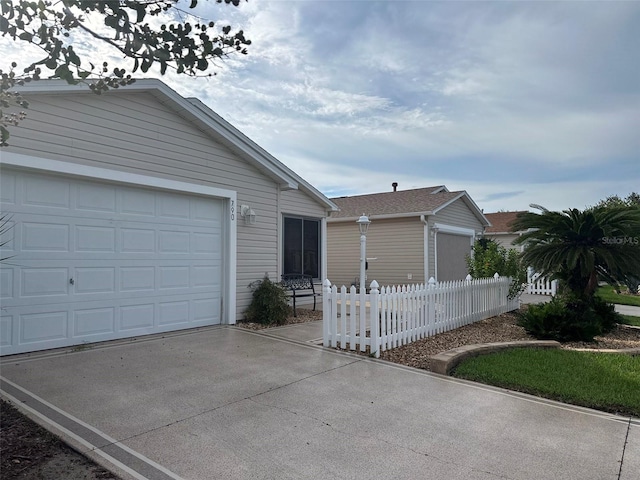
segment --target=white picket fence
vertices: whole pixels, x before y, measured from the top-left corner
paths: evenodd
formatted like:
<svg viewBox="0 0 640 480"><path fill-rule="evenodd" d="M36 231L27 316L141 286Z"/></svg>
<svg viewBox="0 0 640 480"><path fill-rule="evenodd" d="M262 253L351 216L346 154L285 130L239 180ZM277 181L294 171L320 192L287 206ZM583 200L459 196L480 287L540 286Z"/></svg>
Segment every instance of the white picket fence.
<svg viewBox="0 0 640 480"><path fill-rule="evenodd" d="M323 285L323 346L366 352L367 348L376 357L380 357L380 352L403 345L519 308L519 299L508 300L510 277L500 277L496 274L494 278L476 279L469 277L464 281L436 282L432 277L428 284L380 288L375 280L371 282L370 293L357 292L354 285L349 290L343 285L340 290L327 279Z"/></svg>
<svg viewBox="0 0 640 480"><path fill-rule="evenodd" d="M555 295L557 291L557 280L553 280L551 281L543 277L538 273L534 272L530 266L527 270L527 281L528 285L526 290L528 294L547 295Z"/></svg>

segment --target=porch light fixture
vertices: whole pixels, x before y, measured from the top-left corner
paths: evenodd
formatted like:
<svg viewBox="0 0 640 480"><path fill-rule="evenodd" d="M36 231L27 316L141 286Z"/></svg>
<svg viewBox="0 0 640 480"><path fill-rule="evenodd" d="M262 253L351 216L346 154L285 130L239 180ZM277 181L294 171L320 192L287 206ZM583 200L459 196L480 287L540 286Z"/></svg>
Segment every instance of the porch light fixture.
<svg viewBox="0 0 640 480"><path fill-rule="evenodd" d="M360 239L360 291L362 295L366 291L366 287L365 283L366 279L366 236L369 226L371 222L367 216L363 213L356 222L358 225L361 234Z"/></svg>
<svg viewBox="0 0 640 480"><path fill-rule="evenodd" d="M244 218L245 222L245 224L250 225L254 225L256 222L256 214L255 212L250 206L246 205L241 205L240 209L240 213L243 218Z"/></svg>

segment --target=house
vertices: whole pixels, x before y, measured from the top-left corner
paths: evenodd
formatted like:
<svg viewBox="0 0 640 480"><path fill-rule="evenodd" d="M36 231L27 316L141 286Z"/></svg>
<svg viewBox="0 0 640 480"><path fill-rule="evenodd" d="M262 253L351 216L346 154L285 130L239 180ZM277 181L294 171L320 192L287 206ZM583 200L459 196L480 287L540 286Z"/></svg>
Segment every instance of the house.
<svg viewBox="0 0 640 480"><path fill-rule="evenodd" d="M486 213L485 217L490 221L491 225L485 229L484 237L494 240L501 246L522 251L523 246L515 246L512 242L518 238L523 232L515 232L511 231L511 224L515 221L517 216L521 213L526 213L521 211L515 211L511 212Z"/></svg>
<svg viewBox="0 0 640 480"><path fill-rule="evenodd" d="M27 118L11 132L10 146L1 150L1 211L10 216L12 237L1 253L12 258L0 266L2 313L0 327L0 354L10 354L220 324L232 324L241 318L252 297L248 284L267 275L276 280L284 273L305 271L321 282L326 272L326 217L337 207L315 188L196 99L184 98L159 80L139 80L135 84L100 95L93 94L84 86L72 86L56 81L31 82L21 90L30 103Z"/></svg>
<svg viewBox="0 0 640 480"><path fill-rule="evenodd" d="M463 279L467 276L466 256L470 253L473 243L490 224L470 196L464 191L450 192L444 185L408 190L397 190L397 183L393 183L393 191L382 193L334 198L331 199L341 210L333 212L327 222L328 252L328 278L333 284L350 286L359 275L360 235L356 220L365 213L371 221L366 238L366 254L368 261L367 280L377 280L380 285L394 285L426 282L431 276L440 281Z"/></svg>

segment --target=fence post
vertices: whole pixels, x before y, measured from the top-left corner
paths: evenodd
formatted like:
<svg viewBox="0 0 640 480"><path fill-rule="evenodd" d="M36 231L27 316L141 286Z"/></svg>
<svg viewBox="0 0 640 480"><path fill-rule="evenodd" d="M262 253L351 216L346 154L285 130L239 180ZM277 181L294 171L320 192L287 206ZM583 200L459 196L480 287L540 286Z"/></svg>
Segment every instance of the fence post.
<svg viewBox="0 0 640 480"><path fill-rule="evenodd" d="M428 280L428 288L426 294L427 309L426 310L426 320L428 327L429 335L432 335L436 333L436 327L435 322L436 318L435 307L435 292L436 282L433 276Z"/></svg>
<svg viewBox="0 0 640 480"><path fill-rule="evenodd" d="M378 303L379 291L378 289L379 285L377 281L373 280L370 285L370 354L375 356L375 358L380 358L380 337L379 333L380 329L379 320L379 307Z"/></svg>
<svg viewBox="0 0 640 480"><path fill-rule="evenodd" d="M329 337L329 324L331 316L331 307L332 303L330 298L331 294L331 283L328 278L323 281L323 346L328 347L330 346Z"/></svg>
<svg viewBox="0 0 640 480"><path fill-rule="evenodd" d="M360 324L360 351L365 353L366 347L366 325L367 321L366 302L366 287L361 284L359 290L359 299L358 317Z"/></svg>

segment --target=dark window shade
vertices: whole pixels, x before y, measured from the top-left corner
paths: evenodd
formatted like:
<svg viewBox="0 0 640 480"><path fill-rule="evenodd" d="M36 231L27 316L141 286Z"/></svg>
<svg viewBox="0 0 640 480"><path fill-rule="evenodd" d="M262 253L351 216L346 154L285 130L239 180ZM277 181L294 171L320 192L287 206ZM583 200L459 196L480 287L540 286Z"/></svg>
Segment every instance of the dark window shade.
<svg viewBox="0 0 640 480"><path fill-rule="evenodd" d="M319 279L321 273L320 269L321 255L320 221L318 220L289 217L284 217L283 261L283 274L298 274L303 273Z"/></svg>

